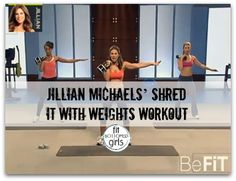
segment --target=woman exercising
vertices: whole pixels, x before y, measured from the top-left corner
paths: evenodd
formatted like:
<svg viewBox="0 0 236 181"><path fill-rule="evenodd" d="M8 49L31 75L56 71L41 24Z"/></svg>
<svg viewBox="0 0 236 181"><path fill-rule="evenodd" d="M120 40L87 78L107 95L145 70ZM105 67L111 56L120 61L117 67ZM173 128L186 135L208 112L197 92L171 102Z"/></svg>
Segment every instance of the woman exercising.
<svg viewBox="0 0 236 181"><path fill-rule="evenodd" d="M45 53L46 55L41 62L38 63L39 70L43 73L42 76L42 81L53 81L57 79L57 64L58 62L67 63L73 63L75 62L89 60L87 59L67 59L53 55L52 51L54 46L53 42L47 41L44 46ZM46 91L41 91L41 94L37 109L37 115L35 121L36 122L39 120L40 114L43 107L44 100L46 99ZM57 101L57 103L58 107L62 107L62 105L60 101ZM47 89L45 88L44 88L45 90Z"/></svg>
<svg viewBox="0 0 236 181"><path fill-rule="evenodd" d="M53 42L47 41L44 46L44 48L46 55L43 60L38 64L39 68L39 69L42 73L43 71L42 80L53 80L57 79L57 62L68 63L73 63L75 62L89 60L87 59L67 59L53 55L52 52L54 46Z"/></svg>
<svg viewBox="0 0 236 181"><path fill-rule="evenodd" d="M124 61L122 57L121 52L119 47L115 45L114 45L109 48L109 60L106 60L106 64L110 65L108 69L103 73L103 76L106 81L115 81L122 82L124 77L125 70L128 69L136 69L143 68L151 66L157 66L159 65L161 61L155 62L145 62L135 63L131 63L128 61ZM105 131L106 127L107 126L101 125L100 126L100 135L97 140L97 145L103 145L103 135ZM117 102L118 106L118 107L122 106L126 106L123 104L124 105L119 105L121 103ZM126 127L129 131L129 127L127 126Z"/></svg>
<svg viewBox="0 0 236 181"><path fill-rule="evenodd" d="M200 62L195 56L190 54L191 52L191 43L189 42L185 42L183 45L183 55L180 56L178 60L178 68L180 72L179 79L179 81L193 81L193 76L192 69L193 65L195 65L205 70L213 71L217 72L217 69L213 69L208 67ZM195 86L196 85L192 84L189 86L189 96L191 93L192 103L191 108L192 116L197 119L199 118L198 115L198 111L195 98L196 94ZM180 103L181 102L178 102L178 107Z"/></svg>

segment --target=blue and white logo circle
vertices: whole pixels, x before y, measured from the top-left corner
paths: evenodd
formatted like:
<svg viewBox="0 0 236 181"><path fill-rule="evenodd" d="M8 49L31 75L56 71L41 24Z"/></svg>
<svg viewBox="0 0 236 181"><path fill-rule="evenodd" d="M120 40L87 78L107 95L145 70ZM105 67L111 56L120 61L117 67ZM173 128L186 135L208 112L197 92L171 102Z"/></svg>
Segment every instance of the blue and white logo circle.
<svg viewBox="0 0 236 181"><path fill-rule="evenodd" d="M110 125L106 130L103 135L104 146L108 149L114 152L120 152L127 148L129 146L130 140L131 139L130 136L129 132L125 127L118 125Z"/></svg>

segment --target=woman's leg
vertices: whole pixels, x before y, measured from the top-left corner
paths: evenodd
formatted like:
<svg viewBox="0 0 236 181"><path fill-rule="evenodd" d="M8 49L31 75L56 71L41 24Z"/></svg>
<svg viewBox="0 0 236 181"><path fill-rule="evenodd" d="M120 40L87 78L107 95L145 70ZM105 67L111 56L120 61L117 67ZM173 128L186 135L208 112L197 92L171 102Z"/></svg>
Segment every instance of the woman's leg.
<svg viewBox="0 0 236 181"><path fill-rule="evenodd" d="M53 81L57 79L56 77L54 78L49 78L49 79L41 77L43 78L41 80L43 81L39 84L41 85L40 96L39 101L37 107L37 111L36 115L39 117L43 108L44 104L44 102L47 96L47 92L49 87L49 82L47 81Z"/></svg>
<svg viewBox="0 0 236 181"><path fill-rule="evenodd" d="M198 114L198 110L196 100L196 90L195 83L193 82L188 86L190 86L191 92L191 112L193 117L197 116Z"/></svg>
<svg viewBox="0 0 236 181"><path fill-rule="evenodd" d="M41 84L42 84L40 93L39 100L37 107L37 113L36 113L38 117L39 117L44 105L44 102L46 98L47 85L46 84L48 83L44 82L41 82ZM43 78L42 80L44 80Z"/></svg>
<svg viewBox="0 0 236 181"><path fill-rule="evenodd" d="M181 88L185 85L182 83L181 82L185 81L184 77L180 75L179 76L177 86L179 88ZM181 103L179 99L177 102L176 100L175 106L176 108L180 108L180 105Z"/></svg>
<svg viewBox="0 0 236 181"><path fill-rule="evenodd" d="M100 135L102 136L104 133L106 129L106 125L107 119L106 121L104 117L104 120L101 120L100 123ZM107 108L105 107L110 108L112 106L112 102L104 102L103 104L103 108Z"/></svg>
<svg viewBox="0 0 236 181"><path fill-rule="evenodd" d="M187 85L184 86L187 88L188 97L189 95L191 98L191 113L193 117L197 116L198 114L198 110L196 100L196 89L195 84L193 80L193 77L192 76L186 77Z"/></svg>
<svg viewBox="0 0 236 181"><path fill-rule="evenodd" d="M122 119L124 124L124 127L129 131L130 130L129 125L129 119L127 119L129 118L125 119L125 116L128 116L123 114L122 117L123 115ZM125 102L121 101L117 102L117 104L118 108L127 108L127 106Z"/></svg>
<svg viewBox="0 0 236 181"><path fill-rule="evenodd" d="M46 100L46 96L43 96L41 93L37 107L37 111L36 115L39 117L42 110L44 103L45 98Z"/></svg>
<svg viewBox="0 0 236 181"><path fill-rule="evenodd" d="M106 126L100 125L100 135L101 137L104 133L106 129Z"/></svg>

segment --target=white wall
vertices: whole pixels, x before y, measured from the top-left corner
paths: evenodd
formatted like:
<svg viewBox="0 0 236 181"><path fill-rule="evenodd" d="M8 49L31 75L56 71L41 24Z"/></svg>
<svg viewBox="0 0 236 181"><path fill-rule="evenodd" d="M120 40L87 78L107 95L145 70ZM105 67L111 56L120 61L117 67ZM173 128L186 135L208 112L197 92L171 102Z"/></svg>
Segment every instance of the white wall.
<svg viewBox="0 0 236 181"><path fill-rule="evenodd" d="M231 9L229 8L210 8L209 11L208 31L207 48L207 58L206 62L208 66L214 68L218 69L219 72L211 72L209 71L206 73L211 74L224 74L225 72L225 65L226 65L231 62ZM212 81L212 78L208 78L211 79Z"/></svg>
<svg viewBox="0 0 236 181"><path fill-rule="evenodd" d="M57 55L61 57L68 58L73 58L73 44L72 25L72 5L63 5L59 4L61 5L56 5L56 28L57 34L56 32L57 46ZM58 63L58 77L73 77L73 64L71 63Z"/></svg>
<svg viewBox="0 0 236 181"><path fill-rule="evenodd" d="M91 38L90 31L90 6L88 5L74 5L74 29L75 47L75 58L88 58L88 60L86 61L76 62L75 65L75 76L78 77L83 77L90 78L91 76L91 60L90 53L91 49L90 36Z"/></svg>
<svg viewBox="0 0 236 181"><path fill-rule="evenodd" d="M140 8L140 32L139 51L139 59L142 61L154 61L155 59L155 49L156 29L156 5L141 5ZM139 69L139 77L143 78L152 77L152 79L155 75L154 74L154 67L147 67L149 68Z"/></svg>
<svg viewBox="0 0 236 181"><path fill-rule="evenodd" d="M157 60L161 60L162 61L160 65L156 67L157 77L171 77L172 63L172 46L173 40L172 42L173 26L173 10L174 6L172 5L158 5L158 11L157 30Z"/></svg>

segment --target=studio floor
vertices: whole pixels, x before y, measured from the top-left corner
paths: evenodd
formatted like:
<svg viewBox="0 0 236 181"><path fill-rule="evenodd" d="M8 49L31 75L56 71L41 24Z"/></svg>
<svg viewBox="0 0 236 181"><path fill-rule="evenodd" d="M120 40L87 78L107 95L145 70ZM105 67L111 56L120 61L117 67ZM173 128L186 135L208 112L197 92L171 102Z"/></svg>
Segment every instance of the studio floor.
<svg viewBox="0 0 236 181"><path fill-rule="evenodd" d="M67 129L60 128L48 129L20 129L16 130L12 129L6 129L5 134L5 172L8 174L179 174L186 174L181 172L179 166L179 156L89 156L57 157L56 154L61 146L84 145L96 145L96 139L99 133L99 129L95 127L89 127L84 129ZM158 128L148 127L144 128L140 127L133 127L130 129L132 138L132 145L173 145L181 157L182 155L191 156L196 153L205 154L217 153L218 154L227 154L231 153L231 130L226 128L167 128ZM41 150L37 146L41 144L49 144L49 149ZM230 171L231 167L226 169ZM188 174L194 172L185 172Z"/></svg>

